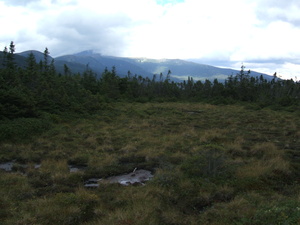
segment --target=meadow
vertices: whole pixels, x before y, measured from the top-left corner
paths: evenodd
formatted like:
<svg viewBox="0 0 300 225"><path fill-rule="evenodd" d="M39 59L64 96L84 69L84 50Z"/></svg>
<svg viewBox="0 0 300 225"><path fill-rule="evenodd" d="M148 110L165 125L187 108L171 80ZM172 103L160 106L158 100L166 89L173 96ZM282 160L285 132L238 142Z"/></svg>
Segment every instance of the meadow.
<svg viewBox="0 0 300 225"><path fill-rule="evenodd" d="M32 135L26 137L26 126L18 128L20 137L10 138L1 141L0 162L14 161L13 172L0 171L0 220L3 225L30 225L77 224L92 225L105 224L134 225L151 224L155 225L196 224L228 225L237 224L261 225L266 224L300 224L300 112L296 110L290 111L259 108L249 104L217 105L202 103L159 102L135 103L116 102L107 104L94 115L69 116L42 115L48 123L45 129ZM119 184L101 183L98 188L90 189L84 187L84 181L90 178L102 178L132 172L135 168L150 170L154 177L144 185L123 186ZM82 166L86 170L70 173L69 165Z"/></svg>

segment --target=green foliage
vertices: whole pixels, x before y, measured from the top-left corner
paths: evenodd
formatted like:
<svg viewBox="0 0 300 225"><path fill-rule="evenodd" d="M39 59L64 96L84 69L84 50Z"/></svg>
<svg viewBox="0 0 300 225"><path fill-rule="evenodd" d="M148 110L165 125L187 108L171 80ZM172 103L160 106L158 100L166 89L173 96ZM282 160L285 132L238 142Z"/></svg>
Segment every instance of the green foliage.
<svg viewBox="0 0 300 225"><path fill-rule="evenodd" d="M295 200L282 200L273 205L267 204L259 208L255 214L253 220L252 218L251 224L260 225L266 224L266 220L268 224L281 224L290 225L299 224L300 220L300 210L299 201Z"/></svg>
<svg viewBox="0 0 300 225"><path fill-rule="evenodd" d="M9 120L5 120L0 122L0 141L13 141L28 140L32 139L35 135L39 134L49 129L52 123L46 120L34 118L17 118L19 119Z"/></svg>

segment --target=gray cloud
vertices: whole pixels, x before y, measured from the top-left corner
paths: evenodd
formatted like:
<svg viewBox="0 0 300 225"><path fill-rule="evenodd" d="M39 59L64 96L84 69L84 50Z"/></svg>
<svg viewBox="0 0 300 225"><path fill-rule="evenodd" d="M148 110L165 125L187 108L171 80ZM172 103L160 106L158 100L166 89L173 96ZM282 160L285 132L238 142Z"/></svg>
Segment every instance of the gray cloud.
<svg viewBox="0 0 300 225"><path fill-rule="evenodd" d="M6 5L13 6L25 6L31 3L35 2L39 2L41 0L3 0L3 1Z"/></svg>
<svg viewBox="0 0 300 225"><path fill-rule="evenodd" d="M93 49L104 54L113 55L122 55L122 51L126 48L126 40L130 32L132 26L132 22L129 17L124 14L104 15L91 14L91 12L81 10L76 11L66 11L54 17L46 17L39 22L37 32L42 35L53 44L53 50L55 55L64 54L65 52L72 53L89 49ZM59 48L55 49L56 46L60 46Z"/></svg>
<svg viewBox="0 0 300 225"><path fill-rule="evenodd" d="M298 0L291 0L287 1L283 0L262 0L258 2L258 6L256 12L259 19L267 23L278 20L290 23L294 25L295 26L300 26L300 16L299 12L300 8L300 1Z"/></svg>

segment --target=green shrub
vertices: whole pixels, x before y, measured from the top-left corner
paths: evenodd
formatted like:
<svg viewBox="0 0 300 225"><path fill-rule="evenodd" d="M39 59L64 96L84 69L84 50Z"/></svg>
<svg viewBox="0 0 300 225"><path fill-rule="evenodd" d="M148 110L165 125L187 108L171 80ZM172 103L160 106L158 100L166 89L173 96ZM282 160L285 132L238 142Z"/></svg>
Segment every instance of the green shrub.
<svg viewBox="0 0 300 225"><path fill-rule="evenodd" d="M16 141L30 139L35 135L39 134L47 130L51 127L51 122L50 122L46 120L34 118L17 118L19 119L1 121L0 124L0 141L5 141L9 140L12 141Z"/></svg>
<svg viewBox="0 0 300 225"><path fill-rule="evenodd" d="M252 222L251 223L256 225L273 224L295 225L300 223L300 208L299 201L295 200L283 200L285 201L280 201L278 202L274 205L269 205L263 206L257 210Z"/></svg>

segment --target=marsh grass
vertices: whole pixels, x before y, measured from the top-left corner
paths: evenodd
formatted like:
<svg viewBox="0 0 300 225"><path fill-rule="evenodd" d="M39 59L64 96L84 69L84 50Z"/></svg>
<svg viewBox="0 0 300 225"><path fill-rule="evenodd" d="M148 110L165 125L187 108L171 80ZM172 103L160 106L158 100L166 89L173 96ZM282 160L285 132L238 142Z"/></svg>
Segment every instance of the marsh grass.
<svg viewBox="0 0 300 225"><path fill-rule="evenodd" d="M250 162L238 170L236 175L240 178L255 178L259 177L272 175L272 173L276 173L281 172L285 174L289 173L289 163L281 158L280 157L276 157L269 160L255 160L252 162Z"/></svg>
<svg viewBox="0 0 300 225"><path fill-rule="evenodd" d="M300 216L297 207L300 200L299 174L300 118L298 112L276 111L237 105L213 105L196 103L110 103L97 114L74 119L57 118L55 125L30 141L14 142L7 140L0 143L0 161L5 162L15 160L19 169L23 163L29 166L23 171L17 169L12 173L0 172L0 220L5 224L147 224L276 224L276 218L289 224L298 224ZM118 184L102 184L98 189L92 190L83 188L84 181L89 178L104 178L109 176L131 172L136 168L150 169L155 177L144 186L132 186L124 187ZM87 167L86 170L75 173L69 173L69 164ZM34 168L35 163L41 163L40 169Z"/></svg>
<svg viewBox="0 0 300 225"><path fill-rule="evenodd" d="M200 140L201 142L206 143L215 143L225 141L226 137L226 132L228 132L224 129L216 128L212 128L214 129L205 130L203 134L201 135Z"/></svg>
<svg viewBox="0 0 300 225"><path fill-rule="evenodd" d="M249 156L250 156L266 160L271 159L275 157L283 157L284 155L284 151L279 149L274 143L270 142L266 142L262 143L256 144L249 150Z"/></svg>

